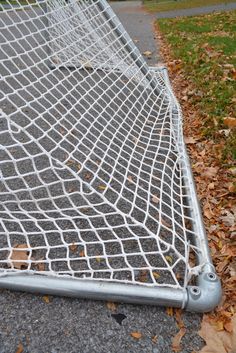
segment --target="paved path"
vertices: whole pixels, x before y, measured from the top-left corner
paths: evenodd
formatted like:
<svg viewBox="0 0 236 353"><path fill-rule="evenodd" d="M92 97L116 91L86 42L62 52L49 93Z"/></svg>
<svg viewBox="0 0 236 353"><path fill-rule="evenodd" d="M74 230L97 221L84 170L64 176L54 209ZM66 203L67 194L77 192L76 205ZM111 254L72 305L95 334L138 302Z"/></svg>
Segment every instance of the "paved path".
<svg viewBox="0 0 236 353"><path fill-rule="evenodd" d="M152 52L151 57L147 61L149 65L155 65L159 58L157 48L157 42L153 31L153 27L156 16L155 14L151 14L146 12L143 7L141 1L117 1L110 3L113 9L116 13L131 37L135 42L141 53L148 51Z"/></svg>
<svg viewBox="0 0 236 353"><path fill-rule="evenodd" d="M165 309L154 306L119 304L115 312L111 312L104 302L55 297L50 297L48 302L40 295L33 295L26 293L20 293L3 290L0 293L0 353L15 353L21 341L24 348L23 353L172 353L171 340L178 331L174 317L167 314ZM145 13L142 8L140 2L127 3L117 3L112 5L115 9L132 37L139 40L138 45L141 51L149 50L156 53L149 62L154 64L157 59L154 36L152 30L152 21L154 17ZM180 353L190 353L198 350L202 347L203 343L197 333L202 315L184 313L183 318L186 329L186 334L183 339L183 348ZM137 340L131 337L130 333L135 331L141 332L142 338ZM120 322L121 317L125 320Z"/></svg>
<svg viewBox="0 0 236 353"><path fill-rule="evenodd" d="M212 12L227 11L236 9L236 2L231 2L233 3L226 3L218 4L210 6L201 7L186 9L176 10L172 11L168 11L156 13L153 15L157 18L171 18L183 16L192 16L196 15L212 13Z"/></svg>

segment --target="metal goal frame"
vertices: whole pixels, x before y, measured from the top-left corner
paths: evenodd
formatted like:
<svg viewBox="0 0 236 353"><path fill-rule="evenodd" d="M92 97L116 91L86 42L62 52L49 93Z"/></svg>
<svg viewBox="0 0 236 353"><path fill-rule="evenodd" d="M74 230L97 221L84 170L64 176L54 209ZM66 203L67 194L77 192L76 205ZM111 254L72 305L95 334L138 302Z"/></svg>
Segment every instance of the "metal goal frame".
<svg viewBox="0 0 236 353"><path fill-rule="evenodd" d="M37 293L43 293L100 300L106 300L133 303L180 307L189 311L204 312L212 310L219 302L221 298L221 284L213 266L208 245L207 237L202 218L190 164L184 142L181 137L178 147L181 152L183 163L188 166L184 175L183 182L188 192L189 196L187 200L191 214L191 218L195 220L192 226L194 231L197 235L194 240L196 247L202 250L196 253L196 259L198 264L203 264L196 273L196 285L186 285L182 288L156 287L148 287L144 285L125 283L109 282L101 280L90 280L75 278L46 276L38 274L24 273L19 272L9 275L0 276L0 288L5 288L13 290L19 290ZM135 61L137 65L150 83L153 90L159 92L159 86L158 77L162 77L165 86L173 100L173 105L172 116L173 120L178 120L182 118L181 110L172 90L166 67L148 67L144 59L140 59L140 53L119 21L105 0L98 0L98 6L113 29L119 38L120 42ZM46 16L45 17L45 37L48 37L48 25ZM45 2L38 1L46 15L46 8ZM53 71L56 63L48 62ZM70 68L68 64L66 68ZM72 69L76 68L72 65ZM157 76L156 80L153 78Z"/></svg>

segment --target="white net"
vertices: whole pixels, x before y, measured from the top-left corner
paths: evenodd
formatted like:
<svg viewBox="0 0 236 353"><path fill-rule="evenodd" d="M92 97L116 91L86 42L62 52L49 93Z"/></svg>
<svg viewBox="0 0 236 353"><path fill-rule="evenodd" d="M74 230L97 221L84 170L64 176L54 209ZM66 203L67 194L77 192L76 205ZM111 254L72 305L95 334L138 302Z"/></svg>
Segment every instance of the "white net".
<svg viewBox="0 0 236 353"><path fill-rule="evenodd" d="M117 18L105 2L88 0L80 1L49 0L36 3L14 1L2 6L0 13L0 70L1 74L0 105L0 276L11 275L20 272L85 279L136 283L148 286L165 286L183 288L190 278L196 265L191 259L191 250L200 254L201 250L191 243L198 236L192 228L193 223L186 200L190 196L184 184L187 166L183 157L182 145L181 114L173 119L173 110L179 110L161 72L149 69Z"/></svg>

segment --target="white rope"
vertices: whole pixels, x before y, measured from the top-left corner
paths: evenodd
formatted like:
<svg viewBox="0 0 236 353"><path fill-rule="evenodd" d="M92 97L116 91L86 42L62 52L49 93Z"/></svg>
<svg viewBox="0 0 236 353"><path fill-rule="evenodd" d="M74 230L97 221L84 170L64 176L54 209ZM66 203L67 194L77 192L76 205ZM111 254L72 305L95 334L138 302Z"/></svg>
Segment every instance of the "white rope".
<svg viewBox="0 0 236 353"><path fill-rule="evenodd" d="M191 227L192 220L188 213L189 209L184 200L188 196L183 181L185 165L181 155L182 134L181 113L171 90L161 70L149 69L141 55L111 10L109 5L102 11L98 1L50 0L37 3L18 4L18 8L4 9L0 13L0 36L1 40L0 59L1 84L0 101L0 276L25 272L54 276L66 276L96 280L137 283L148 286L164 286L183 288L199 268L189 264L188 250L201 251L195 245L188 245L189 238L197 236ZM173 109L178 109L178 117L173 116ZM45 4L48 12L42 11Z"/></svg>

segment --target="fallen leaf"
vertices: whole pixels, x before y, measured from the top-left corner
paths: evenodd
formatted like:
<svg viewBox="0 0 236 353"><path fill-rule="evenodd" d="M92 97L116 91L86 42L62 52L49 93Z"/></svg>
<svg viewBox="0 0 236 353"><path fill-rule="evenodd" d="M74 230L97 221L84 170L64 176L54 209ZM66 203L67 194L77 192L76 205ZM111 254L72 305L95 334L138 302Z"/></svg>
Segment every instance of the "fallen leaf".
<svg viewBox="0 0 236 353"><path fill-rule="evenodd" d="M210 190L214 190L215 186L215 184L213 182L208 184L208 189Z"/></svg>
<svg viewBox="0 0 236 353"><path fill-rule="evenodd" d="M230 184L229 182L228 189L231 193L232 193L236 192L236 183L231 182Z"/></svg>
<svg viewBox="0 0 236 353"><path fill-rule="evenodd" d="M226 126L231 129L234 128L236 128L236 118L230 117L226 117L222 119L224 120L223 121Z"/></svg>
<svg viewBox="0 0 236 353"><path fill-rule="evenodd" d="M49 304L50 303L50 299L48 295L44 295L42 298L45 303Z"/></svg>
<svg viewBox="0 0 236 353"><path fill-rule="evenodd" d="M182 319L182 309L176 308L174 311L175 317L177 324L177 325L180 329L183 328L184 328L184 323Z"/></svg>
<svg viewBox="0 0 236 353"><path fill-rule="evenodd" d="M172 316L173 316L174 312L172 307L167 307L166 310L167 315Z"/></svg>
<svg viewBox="0 0 236 353"><path fill-rule="evenodd" d="M153 54L152 53L151 51L147 51L143 52L143 55L147 57L149 57Z"/></svg>
<svg viewBox="0 0 236 353"><path fill-rule="evenodd" d="M218 173L219 169L218 167L205 167L204 169L203 167L202 176L203 176L210 179L216 177L217 173Z"/></svg>
<svg viewBox="0 0 236 353"><path fill-rule="evenodd" d="M170 263L174 262L173 261L172 257L168 255L164 257L166 258L166 260Z"/></svg>
<svg viewBox="0 0 236 353"><path fill-rule="evenodd" d="M98 186L99 190L105 190L106 188L106 186L104 185L100 185Z"/></svg>
<svg viewBox="0 0 236 353"><path fill-rule="evenodd" d="M185 335L186 331L186 329L182 327L178 333L176 334L172 340L172 350L175 352L180 352L182 349L180 343L181 345L181 340L184 335Z"/></svg>
<svg viewBox="0 0 236 353"><path fill-rule="evenodd" d="M37 270L40 271L45 271L45 263L37 263L36 266Z"/></svg>
<svg viewBox="0 0 236 353"><path fill-rule="evenodd" d="M90 173L86 173L84 177L86 180L91 180L91 179L93 175Z"/></svg>
<svg viewBox="0 0 236 353"><path fill-rule="evenodd" d="M147 282L148 278L147 275L148 277L148 271L146 270L141 270L139 274L139 281L142 282Z"/></svg>
<svg viewBox="0 0 236 353"><path fill-rule="evenodd" d="M18 269L22 269L22 267L26 267L27 266L27 262L24 261L28 260L28 256L29 258L28 251L27 252L28 245L27 244L17 244L13 249L10 259L11 260L14 267L14 268ZM18 250L18 249L22 249L23 250Z"/></svg>
<svg viewBox="0 0 236 353"><path fill-rule="evenodd" d="M153 275L155 279L159 279L160 278L160 274L159 273L154 271L153 274Z"/></svg>
<svg viewBox="0 0 236 353"><path fill-rule="evenodd" d="M78 171L82 168L81 167L80 163L79 163L72 159L71 159L67 161L66 164L68 166L72 166L76 167Z"/></svg>
<svg viewBox="0 0 236 353"><path fill-rule="evenodd" d="M158 339L158 336L156 335L152 337L152 341L153 343L157 343Z"/></svg>
<svg viewBox="0 0 236 353"><path fill-rule="evenodd" d="M197 139L193 137L185 137L184 140L186 144L195 144L197 141Z"/></svg>
<svg viewBox="0 0 236 353"><path fill-rule="evenodd" d="M130 334L133 338L138 339L140 339L142 336L143 335L139 332L131 332Z"/></svg>
<svg viewBox="0 0 236 353"><path fill-rule="evenodd" d="M232 209L230 210L232 211L224 210L223 213L224 215L220 217L219 216L219 220L220 220L227 226L232 226L236 224L236 208Z"/></svg>
<svg viewBox="0 0 236 353"><path fill-rule="evenodd" d="M85 257L85 253L83 249L81 252L80 250L79 256L81 257Z"/></svg>
<svg viewBox="0 0 236 353"><path fill-rule="evenodd" d="M19 343L19 344L15 353L23 353L24 349L23 345L21 344L23 343Z"/></svg>
<svg viewBox="0 0 236 353"><path fill-rule="evenodd" d="M171 224L170 224L166 221L164 221L166 220L162 218L161 221L162 224L168 228L171 228Z"/></svg>
<svg viewBox="0 0 236 353"><path fill-rule="evenodd" d="M157 203L159 202L159 198L155 195L153 195L152 200L151 198L152 202Z"/></svg>
<svg viewBox="0 0 236 353"><path fill-rule="evenodd" d="M204 315L203 318L200 331L197 333L205 340L206 346L199 353L232 353L236 352L236 314L231 319L232 327L232 331L231 333L224 331L219 331L210 323L207 315Z"/></svg>
<svg viewBox="0 0 236 353"><path fill-rule="evenodd" d="M106 304L107 308L113 312L116 311L118 304L113 302L107 302Z"/></svg>
<svg viewBox="0 0 236 353"><path fill-rule="evenodd" d="M78 245L74 243L72 243L69 247L70 251L75 252L77 251Z"/></svg>
<svg viewBox="0 0 236 353"><path fill-rule="evenodd" d="M129 183L133 183L133 179L132 176L128 175L130 176L127 176L127 179Z"/></svg>

